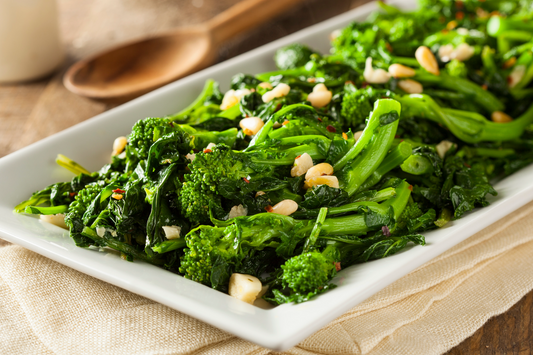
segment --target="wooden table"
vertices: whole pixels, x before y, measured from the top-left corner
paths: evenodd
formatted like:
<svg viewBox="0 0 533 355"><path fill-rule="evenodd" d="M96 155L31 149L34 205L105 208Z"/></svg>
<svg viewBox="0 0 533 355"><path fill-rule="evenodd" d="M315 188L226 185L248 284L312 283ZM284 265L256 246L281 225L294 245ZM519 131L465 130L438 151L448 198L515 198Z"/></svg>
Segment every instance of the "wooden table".
<svg viewBox="0 0 533 355"><path fill-rule="evenodd" d="M116 106L117 102L99 102L79 97L67 91L61 83L62 73L68 65L85 56L108 46L125 40L179 26L203 22L237 2L236 0L58 0L61 19L61 30L67 54L65 65L55 74L43 80L19 85L0 85L0 157L5 155ZM533 291L504 314L493 318L468 339L447 353L449 354L530 354L533 347ZM369 0L305 0L302 4L275 20L247 33L241 35L229 42L220 51L217 61L222 61L348 10ZM0 246L6 243L0 240Z"/></svg>

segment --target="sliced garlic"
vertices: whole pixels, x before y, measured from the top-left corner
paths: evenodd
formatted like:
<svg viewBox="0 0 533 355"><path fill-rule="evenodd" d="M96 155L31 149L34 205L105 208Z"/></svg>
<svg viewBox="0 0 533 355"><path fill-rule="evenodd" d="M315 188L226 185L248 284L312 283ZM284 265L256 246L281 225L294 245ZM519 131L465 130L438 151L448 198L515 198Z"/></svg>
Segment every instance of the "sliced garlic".
<svg viewBox="0 0 533 355"><path fill-rule="evenodd" d="M176 239L180 238L181 234L181 228L182 227L173 225L174 226L163 226L162 228L165 234L165 237L169 240Z"/></svg>
<svg viewBox="0 0 533 355"><path fill-rule="evenodd" d="M253 304L259 294L262 290L262 285L259 279L254 276L246 274L233 273L230 278L229 285L229 295L240 300L250 304Z"/></svg>

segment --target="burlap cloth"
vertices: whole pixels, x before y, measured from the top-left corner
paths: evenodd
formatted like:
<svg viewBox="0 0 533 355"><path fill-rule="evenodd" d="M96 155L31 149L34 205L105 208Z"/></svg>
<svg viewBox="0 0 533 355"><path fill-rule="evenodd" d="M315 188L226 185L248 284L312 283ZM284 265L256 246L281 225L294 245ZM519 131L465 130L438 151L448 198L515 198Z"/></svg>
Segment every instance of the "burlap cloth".
<svg viewBox="0 0 533 355"><path fill-rule="evenodd" d="M504 312L533 288L533 201L401 279L350 311L284 354L440 354L458 344L486 322L490 317ZM267 354L271 352L167 307L78 272L18 246L0 247L0 354Z"/></svg>

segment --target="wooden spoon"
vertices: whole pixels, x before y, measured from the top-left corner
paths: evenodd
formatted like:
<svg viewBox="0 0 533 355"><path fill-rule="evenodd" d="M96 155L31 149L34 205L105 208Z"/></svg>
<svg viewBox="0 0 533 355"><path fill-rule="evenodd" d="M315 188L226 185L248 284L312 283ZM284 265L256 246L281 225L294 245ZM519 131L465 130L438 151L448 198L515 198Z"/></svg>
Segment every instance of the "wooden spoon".
<svg viewBox="0 0 533 355"><path fill-rule="evenodd" d="M134 97L147 92L205 67L212 63L216 56L218 47L225 41L239 33L262 23L302 0L246 0L237 4L203 24L190 27L185 27L151 37L130 42L97 54L76 63L69 68L63 79L64 84L70 91L83 96L100 99L114 99L126 97Z"/></svg>

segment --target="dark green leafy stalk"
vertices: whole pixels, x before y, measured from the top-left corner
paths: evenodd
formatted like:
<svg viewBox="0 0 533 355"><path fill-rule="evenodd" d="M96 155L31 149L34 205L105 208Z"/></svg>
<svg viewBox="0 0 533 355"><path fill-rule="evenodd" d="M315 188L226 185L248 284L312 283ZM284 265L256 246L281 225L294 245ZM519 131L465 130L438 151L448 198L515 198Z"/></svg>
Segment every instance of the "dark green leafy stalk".
<svg viewBox="0 0 533 355"><path fill-rule="evenodd" d="M326 218L326 217L328 213L328 207L324 207L320 209L320 210L315 223L311 232L310 236L306 239L303 252L308 252L314 245L320 233L322 226L322 224Z"/></svg>
<svg viewBox="0 0 533 355"><path fill-rule="evenodd" d="M106 230L104 237L100 237L97 233L96 230L88 227L84 227L82 233L85 236L95 241L100 245L105 245L111 248L131 256L135 259L137 259L156 265L164 265L164 260L150 257L146 254L137 250L132 246L128 244L115 239L111 237Z"/></svg>

